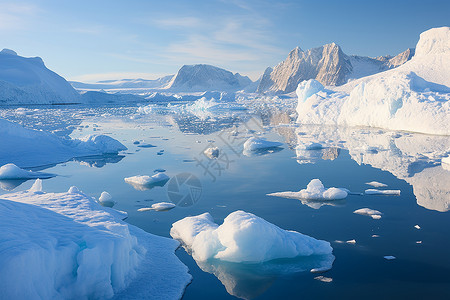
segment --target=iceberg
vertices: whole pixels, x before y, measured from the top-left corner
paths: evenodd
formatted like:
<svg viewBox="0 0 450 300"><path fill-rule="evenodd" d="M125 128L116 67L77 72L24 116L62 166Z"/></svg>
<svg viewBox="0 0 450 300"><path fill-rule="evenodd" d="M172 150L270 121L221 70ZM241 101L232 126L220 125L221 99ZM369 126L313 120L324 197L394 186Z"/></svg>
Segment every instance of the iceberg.
<svg viewBox="0 0 450 300"><path fill-rule="evenodd" d="M272 196L288 198L296 199L311 200L336 200L343 199L347 197L348 193L346 189L332 187L327 189L323 186L322 182L318 179L311 180L306 189L303 189L297 192L288 191L286 192L277 192L268 194L266 195Z"/></svg>
<svg viewBox="0 0 450 300"><path fill-rule="evenodd" d="M264 138L262 138L250 137L244 144L244 151L256 151L266 149L279 147L283 145L283 143L277 142L268 141Z"/></svg>
<svg viewBox="0 0 450 300"><path fill-rule="evenodd" d="M370 181L372 182L368 182L365 184L375 187L387 187L387 185L386 184L375 181Z"/></svg>
<svg viewBox="0 0 450 300"><path fill-rule="evenodd" d="M67 137L61 137L49 132L29 129L23 127L19 125L0 118L0 158L0 164L12 163L22 168L26 167L48 165L67 161L73 158L109 154L116 154L120 151L128 149L117 140L105 135L89 135L80 139L74 139Z"/></svg>
<svg viewBox="0 0 450 300"><path fill-rule="evenodd" d="M124 178L124 181L133 186L135 189L140 190L147 190L157 186L163 186L167 183L170 178L169 176L162 172L159 172L154 175L150 176L146 175L140 175Z"/></svg>
<svg viewBox="0 0 450 300"><path fill-rule="evenodd" d="M146 207L138 209L139 212L146 211L154 210L155 211L166 211L172 209L176 206L174 203L164 202L154 203L151 207Z"/></svg>
<svg viewBox="0 0 450 300"><path fill-rule="evenodd" d="M360 208L362 209L355 210L354 213L357 214L369 216L373 218L374 219L380 219L382 214L380 211L375 210L367 208Z"/></svg>
<svg viewBox="0 0 450 300"><path fill-rule="evenodd" d="M141 299L146 298L172 299L181 298L185 287L191 279L187 269L173 253L179 244L173 240L152 235L122 221L119 212L113 213L113 209L102 207L92 198L73 187L67 193L49 193L28 191L2 195L0 202L0 262L0 294L3 299L104 299L113 297Z"/></svg>
<svg viewBox="0 0 450 300"><path fill-rule="evenodd" d="M55 174L40 172L28 171L18 167L14 164L10 163L11 164L6 164L1 167L0 168L0 180L26 179L34 179L38 178L43 179L51 178L56 176Z"/></svg>
<svg viewBox="0 0 450 300"><path fill-rule="evenodd" d="M215 259L223 261L241 263L260 263L283 258L293 258L301 256L330 255L333 250L329 242L318 240L294 231L286 231L253 214L242 211L235 211L226 217L222 225L215 224L209 212L198 216L187 217L172 224L170 233L173 238L181 241L189 250L196 261L206 261L210 259Z"/></svg>
<svg viewBox="0 0 450 300"><path fill-rule="evenodd" d="M399 190L388 190L370 189L366 189L365 192L366 195L400 195L401 191Z"/></svg>
<svg viewBox="0 0 450 300"><path fill-rule="evenodd" d="M304 124L319 124L353 126L366 126L441 135L450 135L450 80L448 75L450 71L450 27L442 27L428 30L420 35L415 54L413 58L397 68L359 79L348 83L331 91L322 91L313 79L300 83L297 89L298 103L297 109L298 117L297 122Z"/></svg>
<svg viewBox="0 0 450 300"><path fill-rule="evenodd" d="M102 192L100 197L99 198L99 203L103 206L109 207L113 207L116 203L116 202L108 192L104 191L105 192Z"/></svg>

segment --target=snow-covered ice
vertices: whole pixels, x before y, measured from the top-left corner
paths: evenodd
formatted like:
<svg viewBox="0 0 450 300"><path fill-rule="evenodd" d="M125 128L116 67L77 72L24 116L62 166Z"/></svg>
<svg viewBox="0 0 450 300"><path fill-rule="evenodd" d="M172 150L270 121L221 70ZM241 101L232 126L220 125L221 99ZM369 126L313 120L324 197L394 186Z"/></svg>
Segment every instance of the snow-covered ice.
<svg viewBox="0 0 450 300"><path fill-rule="evenodd" d="M150 207L146 207L138 209L138 211L142 212L143 211L148 211L152 210L157 211L166 211L172 209L176 206L174 203L166 202L160 202L158 203L152 204L152 206Z"/></svg>
<svg viewBox="0 0 450 300"><path fill-rule="evenodd" d="M379 211L367 208L360 208L362 209L355 210L354 213L357 214L373 217L371 218L375 219L380 219L382 215L383 214Z"/></svg>
<svg viewBox="0 0 450 300"><path fill-rule="evenodd" d="M169 176L162 172L159 172L154 175L150 176L146 175L140 175L124 178L124 181L133 186L135 189L140 190L147 190L152 188L156 186L164 186L170 178Z"/></svg>
<svg viewBox="0 0 450 300"><path fill-rule="evenodd" d="M218 147L210 147L205 150L204 149L204 153L207 157L211 159L218 158L219 156L220 151Z"/></svg>
<svg viewBox="0 0 450 300"><path fill-rule="evenodd" d="M335 89L335 92L317 88L318 84L314 79L299 84L297 91L298 99L297 111L298 115L297 123L306 124L321 124L355 126L367 126L442 135L450 135L450 80L448 75L450 71L450 27L442 27L428 30L420 35L420 39L416 47L416 53L412 59L397 68L356 80Z"/></svg>
<svg viewBox="0 0 450 300"><path fill-rule="evenodd" d="M388 190L370 189L366 189L365 192L366 195L400 195L401 191L399 190Z"/></svg>
<svg viewBox="0 0 450 300"><path fill-rule="evenodd" d="M422 228L418 225L416 225L413 227L419 230Z"/></svg>
<svg viewBox="0 0 450 300"><path fill-rule="evenodd" d="M0 118L0 158L0 164L12 163L22 168L35 166L46 165L54 163L64 162L76 157L110 154L116 154L120 151L128 149L118 141L106 135L89 135L80 139L74 139L66 137L61 137L49 132L34 130L25 128L18 124L13 123Z"/></svg>
<svg viewBox="0 0 450 300"><path fill-rule="evenodd" d="M175 256L174 251L178 246L177 241L152 235L136 227L124 223L112 209L102 207L92 198L80 192L75 187L66 193L48 193L28 191L2 195L0 202L0 254L0 294L3 299L103 299L112 297L141 299L145 298L174 299L181 298L185 287L189 283L191 278L186 267Z"/></svg>
<svg viewBox="0 0 450 300"><path fill-rule="evenodd" d="M283 145L283 143L277 142L268 141L264 138L262 138L250 137L244 144L244 151L256 151L271 148L279 147Z"/></svg>
<svg viewBox="0 0 450 300"><path fill-rule="evenodd" d="M386 184L375 181L370 181L372 182L368 182L365 184L375 187L387 187L387 185Z"/></svg>
<svg viewBox="0 0 450 300"><path fill-rule="evenodd" d="M346 198L348 194L344 189L332 187L327 189L323 186L322 182L318 179L311 180L306 189L303 189L297 192L288 191L286 192L277 192L268 194L266 195L288 198L296 199L313 200L337 200Z"/></svg>
<svg viewBox="0 0 450 300"><path fill-rule="evenodd" d="M99 203L104 206L111 207L115 205L116 203L116 201L112 199L114 198L107 192L106 191L102 192L99 198Z"/></svg>
<svg viewBox="0 0 450 300"><path fill-rule="evenodd" d="M332 248L329 242L318 240L294 231L286 231L252 214L241 211L235 211L226 217L222 225L215 224L209 212L198 216L188 217L173 223L170 233L172 237L181 241L192 253L193 258L198 261L205 261L212 258L224 261L235 262L260 263L280 258L294 258L300 256L327 255L332 253Z"/></svg>
<svg viewBox="0 0 450 300"><path fill-rule="evenodd" d="M15 164L9 163L11 164L7 164L0 167L0 180L21 179L34 179L39 178L43 179L50 178L56 176L55 174L41 172L37 172L25 170L16 166Z"/></svg>

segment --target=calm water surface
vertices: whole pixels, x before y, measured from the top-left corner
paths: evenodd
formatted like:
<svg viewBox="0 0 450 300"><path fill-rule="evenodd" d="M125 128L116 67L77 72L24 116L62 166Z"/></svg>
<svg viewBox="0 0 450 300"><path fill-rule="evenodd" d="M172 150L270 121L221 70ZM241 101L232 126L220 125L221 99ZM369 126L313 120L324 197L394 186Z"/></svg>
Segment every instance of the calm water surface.
<svg viewBox="0 0 450 300"><path fill-rule="evenodd" d="M56 173L60 176L43 181L44 191L61 192L74 185L87 194L98 198L102 191L108 191L117 202L115 208L128 212L127 222L154 234L168 237L172 223L187 216L209 212L219 225L229 213L239 210L253 213L282 228L296 231L331 242L335 261L331 270L322 275L299 270L309 262L300 260L279 262L278 271L266 272L265 266L211 262L198 265L182 247L177 250L177 255L189 268L194 280L186 289L183 299L228 299L234 296L247 299L308 299L332 297L359 298L450 299L450 220L449 216L450 190L450 171L441 166L439 156L450 149L450 138L355 128L340 128L297 126L286 111L264 113L230 110L194 113L157 109L145 114L137 113L135 107L115 108L86 108L69 107L21 111L1 110L1 116L34 128L42 128L77 137L92 133L104 133L116 138L129 148L117 156L81 158L46 168L46 172ZM401 196L349 195L344 201L310 202L266 196L270 192L302 190L313 178L319 178L326 187L344 187L357 193L372 187L364 183L375 180L387 184L389 189L401 190ZM165 169L170 178L185 172L199 179L199 184L194 190L183 184L178 192L184 196L191 192L194 202L182 203L170 211L136 211L154 203L173 200L167 194L174 191L172 184L141 191L124 182L124 178L136 175L153 175L156 169ZM251 155L242 154L242 143L251 136L261 136L284 143L284 149ZM0 194L28 189L33 182L15 182L3 182ZM380 221L352 213L357 209L366 207L381 211L383 215ZM211 146L218 146L222 152L219 158L211 161L202 151ZM303 144L310 141L319 142L325 146L323 150L301 150ZM314 278L321 275L333 282L323 282ZM384 260L385 255L394 255L396 260ZM157 147L138 147L144 144L151 144Z"/></svg>

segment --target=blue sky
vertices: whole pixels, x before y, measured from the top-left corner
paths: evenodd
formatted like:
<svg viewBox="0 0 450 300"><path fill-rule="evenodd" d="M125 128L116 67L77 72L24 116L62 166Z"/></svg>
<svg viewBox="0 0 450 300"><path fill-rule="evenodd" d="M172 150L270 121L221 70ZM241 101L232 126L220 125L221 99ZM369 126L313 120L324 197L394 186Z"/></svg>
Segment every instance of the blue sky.
<svg viewBox="0 0 450 300"><path fill-rule="evenodd" d="M283 60L294 47L299 46L304 50L336 41L346 53L371 56L394 55L416 44L420 33L430 28L450 25L450 1L362 1L219 1L148 1L138 0L116 1L55 0L5 1L0 0L0 48L10 48L24 56L39 56L43 58L47 66L67 79L85 81L127 78L154 78L175 73L184 64L208 63L249 76L254 80L269 66L273 66Z"/></svg>

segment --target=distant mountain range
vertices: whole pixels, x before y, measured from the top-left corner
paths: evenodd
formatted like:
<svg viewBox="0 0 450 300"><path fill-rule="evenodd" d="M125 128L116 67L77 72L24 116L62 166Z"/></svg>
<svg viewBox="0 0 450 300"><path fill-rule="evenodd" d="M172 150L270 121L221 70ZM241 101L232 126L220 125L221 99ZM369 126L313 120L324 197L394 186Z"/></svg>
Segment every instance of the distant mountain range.
<svg viewBox="0 0 450 300"><path fill-rule="evenodd" d="M352 80L363 77L394 68L402 64L411 59L414 54L414 49L408 49L395 57L385 56L374 58L359 56L348 56L342 51L341 47L334 43L304 51L298 47L292 50L286 59L273 68L268 67L262 76L256 92L261 93L267 92L284 93L288 93L294 91L299 83L304 80L313 79L317 80L326 86L338 86L346 83Z"/></svg>

